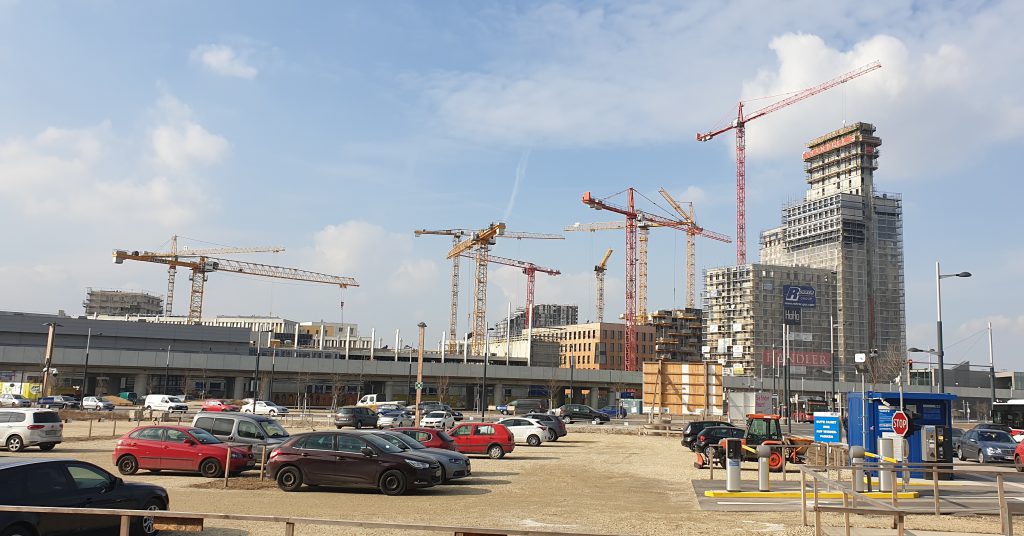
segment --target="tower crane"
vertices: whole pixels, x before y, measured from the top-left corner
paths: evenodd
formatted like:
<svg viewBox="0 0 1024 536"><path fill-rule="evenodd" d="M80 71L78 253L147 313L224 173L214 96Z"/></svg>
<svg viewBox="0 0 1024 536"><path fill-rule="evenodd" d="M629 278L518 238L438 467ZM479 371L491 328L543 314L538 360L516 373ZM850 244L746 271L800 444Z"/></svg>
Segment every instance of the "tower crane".
<svg viewBox="0 0 1024 536"><path fill-rule="evenodd" d="M556 269L542 267L530 262L501 257L487 254L486 258L486 262L521 268L523 272L527 277L526 304L526 325L527 329L532 329L532 309L534 305L536 273L539 272L554 276L561 275L560 271Z"/></svg>
<svg viewBox="0 0 1024 536"><path fill-rule="evenodd" d="M602 323L604 316L604 293L606 266L613 250L609 248L598 265L594 267L596 282L595 296L596 310L595 318L598 323Z"/></svg>
<svg viewBox="0 0 1024 536"><path fill-rule="evenodd" d="M639 321L644 322L647 315L647 291L649 231L651 227L659 227L656 224L652 225L645 221L637 221L637 240L638 244L637 259L637 268L638 272L637 281L638 288L637 295L637 316ZM613 222L599 222L584 224L578 223L565 227L564 231L571 232L578 231L621 230L626 228L626 224L623 220ZM603 318L603 294L601 295L602 307L599 317ZM603 291L603 271L601 275Z"/></svg>
<svg viewBox="0 0 1024 536"><path fill-rule="evenodd" d="M457 321L459 282L459 260L463 253L476 247L475 266L476 276L475 280L472 330L474 334L486 333L486 301L487 279L487 262L480 257L481 252L486 257L490 246L494 244L497 238L534 239L564 239L563 235L525 232L505 232L505 223L496 223L484 229L477 230L467 229L421 230L414 231L415 236L428 235L445 235L453 237L453 245L447 256L452 262L448 351L454 353L457 346ZM482 353L484 342L483 337L474 337L472 349L474 353Z"/></svg>
<svg viewBox="0 0 1024 536"><path fill-rule="evenodd" d="M163 254L152 254L168 257L176 258L180 255L187 256L201 256L206 255L229 254L259 253L266 252L275 253L285 251L284 247L277 246L261 247L228 247L197 249L190 249L184 248L179 252L177 244L178 235L172 235L170 242L170 252ZM172 314L173 304L173 299L176 277L177 266L173 265L168 265L168 278L167 291L165 303L165 314L169 316Z"/></svg>
<svg viewBox="0 0 1024 536"><path fill-rule="evenodd" d="M203 256L190 256L180 253L176 256L159 253L119 250L114 250L113 255L113 263L122 265L125 260L130 260L154 263L191 269L192 284L188 320L191 325L201 322L204 290L207 274L215 271L228 272L274 278L332 284L344 288L358 285L355 279L351 278L276 266Z"/></svg>
<svg viewBox="0 0 1024 536"><path fill-rule="evenodd" d="M602 200L593 198L590 192L585 192L582 197L582 202L589 207L599 210L607 210L625 216L626 242L626 259L625 322L626 326L625 345L625 370L630 371L637 370L636 341L636 279L637 263L636 254L638 221L642 221L647 225L654 225L686 231L691 226L690 222L669 219L637 209L634 202L635 189L629 187L626 191L628 204L624 207L612 204Z"/></svg>
<svg viewBox="0 0 1024 536"><path fill-rule="evenodd" d="M881 67L880 61L876 61L815 86L801 90L786 98L744 116L744 101L738 103L736 119L724 126L705 133L697 133L696 137L697 141L708 141L717 136L730 130L735 130L736 157L737 227L736 235L737 247L737 264L741 265L746 264L745 175L745 127L748 122L840 85Z"/></svg>
<svg viewBox="0 0 1024 536"><path fill-rule="evenodd" d="M692 202L688 203L688 211L683 209L679 203L663 188L659 188L659 192L679 215L690 225L687 231L687 263L686 270L687 307L692 309L695 305L695 236L702 236L726 242L730 241L726 236L706 230L696 224L694 217L694 208Z"/></svg>

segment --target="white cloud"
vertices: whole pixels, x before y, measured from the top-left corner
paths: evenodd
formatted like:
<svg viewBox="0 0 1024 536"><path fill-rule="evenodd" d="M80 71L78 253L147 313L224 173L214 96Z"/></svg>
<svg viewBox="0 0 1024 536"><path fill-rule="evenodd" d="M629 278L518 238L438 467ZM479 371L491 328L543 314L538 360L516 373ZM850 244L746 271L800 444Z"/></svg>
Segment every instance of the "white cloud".
<svg viewBox="0 0 1024 536"><path fill-rule="evenodd" d="M222 44L203 44L193 49L190 55L192 61L198 62L213 73L225 76L249 79L255 78L258 73L258 69L247 63L232 47Z"/></svg>
<svg viewBox="0 0 1024 536"><path fill-rule="evenodd" d="M158 162L165 167L175 170L184 170L197 163L210 164L218 162L224 158L229 151L231 145L225 138L211 133L193 119L191 109L173 97L168 96L161 99L158 108L164 116L162 124L152 129L151 134L152 148Z"/></svg>
<svg viewBox="0 0 1024 536"><path fill-rule="evenodd" d="M356 278L361 287L370 288L372 293L384 288L394 294L421 293L429 289L438 281L439 269L434 260L418 258L413 254L412 234L390 232L380 226L363 221L350 221L337 225L329 225L314 235L315 262L327 272Z"/></svg>

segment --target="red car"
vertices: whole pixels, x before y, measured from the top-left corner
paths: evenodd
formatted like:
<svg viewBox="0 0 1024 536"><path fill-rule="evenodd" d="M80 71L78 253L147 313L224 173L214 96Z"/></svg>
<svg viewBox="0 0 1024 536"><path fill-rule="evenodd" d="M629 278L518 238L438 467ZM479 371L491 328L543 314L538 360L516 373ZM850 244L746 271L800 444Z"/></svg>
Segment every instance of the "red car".
<svg viewBox="0 0 1024 536"><path fill-rule="evenodd" d="M447 432L455 442L457 451L464 454L485 454L494 459L503 458L505 454L513 451L515 446L514 434L505 426L497 423L467 423L463 422Z"/></svg>
<svg viewBox="0 0 1024 536"><path fill-rule="evenodd" d="M456 445L452 438L444 431L439 429L420 427L400 427L391 429L391 431L402 433L418 441L428 448L437 448L457 451Z"/></svg>
<svg viewBox="0 0 1024 536"><path fill-rule="evenodd" d="M169 470L197 472L208 478L223 476L223 469L227 455L227 448L231 448L229 472L237 473L254 468L255 460L250 448L231 447L204 430L185 426L142 426L131 431L118 440L113 455L113 461L122 475L131 475L142 469L154 471Z"/></svg>
<svg viewBox="0 0 1024 536"><path fill-rule="evenodd" d="M230 404L220 399L207 399L204 403L200 411L213 412L236 412L240 411L240 407L235 405Z"/></svg>

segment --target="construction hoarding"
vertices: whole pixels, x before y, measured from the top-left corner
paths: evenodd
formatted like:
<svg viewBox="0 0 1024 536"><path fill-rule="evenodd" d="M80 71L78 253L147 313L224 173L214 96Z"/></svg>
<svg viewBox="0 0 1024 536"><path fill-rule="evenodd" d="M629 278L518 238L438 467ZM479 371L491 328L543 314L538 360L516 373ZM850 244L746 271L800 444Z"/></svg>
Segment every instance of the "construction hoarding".
<svg viewBox="0 0 1024 536"><path fill-rule="evenodd" d="M691 363L660 361L648 361L643 363L643 402L645 410L661 414L680 415L721 415L723 406L722 365L715 362L709 363Z"/></svg>

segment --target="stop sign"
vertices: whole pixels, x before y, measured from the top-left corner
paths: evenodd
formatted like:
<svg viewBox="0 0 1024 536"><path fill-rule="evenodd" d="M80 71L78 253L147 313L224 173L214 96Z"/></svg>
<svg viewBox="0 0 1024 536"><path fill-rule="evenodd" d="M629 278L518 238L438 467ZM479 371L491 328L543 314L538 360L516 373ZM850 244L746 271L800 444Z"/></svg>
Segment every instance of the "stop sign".
<svg viewBox="0 0 1024 536"><path fill-rule="evenodd" d="M896 411L892 416L892 426L893 432L903 437L907 433L909 426L909 420L906 414L902 411Z"/></svg>

